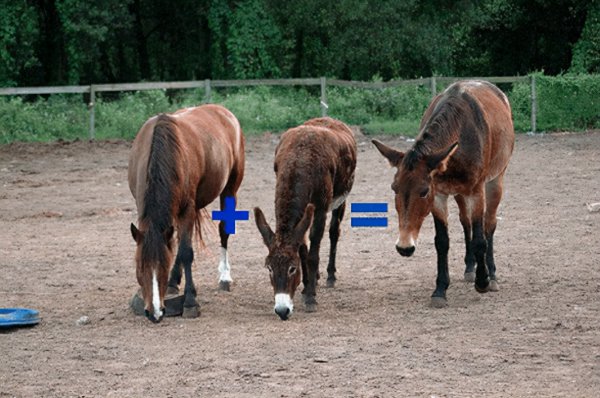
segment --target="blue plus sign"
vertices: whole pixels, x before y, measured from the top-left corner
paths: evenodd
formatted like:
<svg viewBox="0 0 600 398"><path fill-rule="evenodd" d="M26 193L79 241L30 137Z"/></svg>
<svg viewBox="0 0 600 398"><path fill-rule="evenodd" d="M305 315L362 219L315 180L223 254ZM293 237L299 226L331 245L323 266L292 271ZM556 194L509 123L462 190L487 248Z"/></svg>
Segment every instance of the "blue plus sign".
<svg viewBox="0 0 600 398"><path fill-rule="evenodd" d="M235 210L236 203L234 197L229 196L225 198L225 205L223 210L219 211L212 210L212 220L225 221L225 232L228 234L235 234L235 221L240 220L249 220L249 211L239 211Z"/></svg>

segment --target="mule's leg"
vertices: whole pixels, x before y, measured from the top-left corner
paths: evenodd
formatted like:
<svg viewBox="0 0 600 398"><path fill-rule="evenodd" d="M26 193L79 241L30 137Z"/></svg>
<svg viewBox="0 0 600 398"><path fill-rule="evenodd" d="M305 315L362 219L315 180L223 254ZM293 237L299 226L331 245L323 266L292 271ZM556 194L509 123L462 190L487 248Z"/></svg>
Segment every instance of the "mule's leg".
<svg viewBox="0 0 600 398"><path fill-rule="evenodd" d="M464 280L468 282L475 282L475 266L476 262L471 246L472 235L470 210L467 206L465 199L461 194L454 197L459 207L459 216L461 224L463 228L466 253L464 258L465 264Z"/></svg>
<svg viewBox="0 0 600 398"><path fill-rule="evenodd" d="M432 212L434 220L435 230L435 244L437 255L437 270L436 287L432 295L431 306L438 308L447 306L446 293L450 283L448 263L449 240L447 218L448 214L447 205L447 196L436 195L434 205Z"/></svg>
<svg viewBox="0 0 600 398"><path fill-rule="evenodd" d="M496 269L494 257L493 240L497 222L497 210L502 197L503 187L503 175L500 176L486 184L486 202L485 225L484 230L487 242L486 261L490 279L489 291L498 291L499 289L496 277Z"/></svg>
<svg viewBox="0 0 600 398"><path fill-rule="evenodd" d="M340 234L340 223L343 218L345 210L346 202L343 202L340 206L332 211L332 217L330 225L329 233L330 241L330 249L329 260L327 270L328 273L327 284L326 286L332 288L335 286L336 278L335 274L336 272L336 259L337 245Z"/></svg>
<svg viewBox="0 0 600 398"><path fill-rule="evenodd" d="M307 285L305 289L304 300L307 313L316 311L317 302L316 299L316 286L319 263L319 254L320 244L324 233L326 217L326 213L321 210L315 211L313 222L310 233L310 247L307 259Z"/></svg>
<svg viewBox="0 0 600 398"><path fill-rule="evenodd" d="M489 279L488 270L486 264L486 260L487 242L484 231L484 217L485 201L484 190L483 185L474 196L466 198L468 206L472 208L472 235L471 248L477 262L475 284L475 289L481 293L486 293L489 289Z"/></svg>

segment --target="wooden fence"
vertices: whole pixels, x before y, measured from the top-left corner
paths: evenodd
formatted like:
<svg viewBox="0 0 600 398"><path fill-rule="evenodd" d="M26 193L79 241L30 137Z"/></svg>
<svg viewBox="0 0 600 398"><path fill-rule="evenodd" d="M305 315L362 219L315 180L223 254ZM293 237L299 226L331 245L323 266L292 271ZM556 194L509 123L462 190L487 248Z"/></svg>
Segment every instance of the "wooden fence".
<svg viewBox="0 0 600 398"><path fill-rule="evenodd" d="M135 91L165 89L182 89L205 88L205 102L211 102L211 88L255 86L320 86L321 93L320 102L322 116L326 116L328 108L327 97L327 86L334 86L367 89L382 89L409 85L425 86L430 88L432 97L436 95L438 83L445 86L455 81L469 79L485 80L495 84L504 83L529 82L531 86L531 131L536 132L537 97L536 99L535 76L513 76L509 77L435 77L407 80L397 80L385 82L374 82L352 81L324 78L266 79L242 80L212 80L208 79L196 81L127 83L115 84L99 84L83 86L18 87L12 88L0 88L0 95L31 95L75 93L89 94L88 108L90 113L89 126L89 139L95 139L95 93L104 92Z"/></svg>

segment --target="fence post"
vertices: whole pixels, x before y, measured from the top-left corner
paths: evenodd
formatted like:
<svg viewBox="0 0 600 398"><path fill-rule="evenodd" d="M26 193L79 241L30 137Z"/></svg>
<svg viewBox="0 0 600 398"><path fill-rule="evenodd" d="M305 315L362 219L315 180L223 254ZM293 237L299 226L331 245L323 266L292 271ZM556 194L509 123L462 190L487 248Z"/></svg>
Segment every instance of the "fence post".
<svg viewBox="0 0 600 398"><path fill-rule="evenodd" d="M94 85L90 85L90 96L88 106L90 113L89 135L90 140L94 140L95 138L95 94Z"/></svg>
<svg viewBox="0 0 600 398"><path fill-rule="evenodd" d="M205 91L205 100L204 98L205 103L210 103L211 101L211 88L210 79L205 79L204 83Z"/></svg>
<svg viewBox="0 0 600 398"><path fill-rule="evenodd" d="M536 133L537 111L537 103L536 84L535 75L532 75L531 78L531 125L532 133Z"/></svg>
<svg viewBox="0 0 600 398"><path fill-rule="evenodd" d="M321 92L321 96L320 103L321 107L322 117L326 117L327 115L328 106L327 102L326 83L326 78L321 76L320 80Z"/></svg>
<svg viewBox="0 0 600 398"><path fill-rule="evenodd" d="M432 76L430 79L430 86L432 94L432 98L436 96L437 94L437 84L435 76Z"/></svg>

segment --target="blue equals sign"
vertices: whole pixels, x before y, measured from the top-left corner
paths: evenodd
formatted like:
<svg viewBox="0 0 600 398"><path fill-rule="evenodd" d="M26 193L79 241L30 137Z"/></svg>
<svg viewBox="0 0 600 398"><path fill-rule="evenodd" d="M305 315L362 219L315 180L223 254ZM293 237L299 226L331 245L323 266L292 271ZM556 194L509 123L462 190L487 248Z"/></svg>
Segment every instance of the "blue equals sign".
<svg viewBox="0 0 600 398"><path fill-rule="evenodd" d="M351 213L387 213L388 209L388 203L351 203ZM351 217L351 227L387 227L387 217Z"/></svg>

